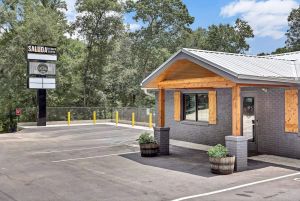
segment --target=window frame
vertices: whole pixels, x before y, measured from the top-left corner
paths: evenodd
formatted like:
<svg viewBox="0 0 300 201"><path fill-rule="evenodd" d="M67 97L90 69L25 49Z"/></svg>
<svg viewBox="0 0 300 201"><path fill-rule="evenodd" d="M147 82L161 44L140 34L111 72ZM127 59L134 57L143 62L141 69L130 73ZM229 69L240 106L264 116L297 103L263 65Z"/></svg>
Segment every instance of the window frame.
<svg viewBox="0 0 300 201"><path fill-rule="evenodd" d="M182 107L183 105L182 112L182 116L184 121L195 122L203 122L208 123L209 121L209 113L208 111L208 116L207 120L203 121L205 120L199 120L198 115L198 107L199 103L198 99L198 95L203 95L203 94L207 96L208 103L207 101L208 108L209 110L209 96L208 92L198 92L196 93L182 93L182 98L183 102ZM197 120L192 120L186 119L186 101L185 96L188 95L195 95L196 102L195 107L196 118L195 119Z"/></svg>

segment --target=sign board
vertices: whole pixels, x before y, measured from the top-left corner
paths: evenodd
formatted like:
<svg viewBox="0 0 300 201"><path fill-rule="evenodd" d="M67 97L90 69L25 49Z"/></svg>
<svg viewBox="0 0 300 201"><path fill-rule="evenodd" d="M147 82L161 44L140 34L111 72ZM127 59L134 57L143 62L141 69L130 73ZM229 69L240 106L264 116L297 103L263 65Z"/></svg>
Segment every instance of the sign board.
<svg viewBox="0 0 300 201"><path fill-rule="evenodd" d="M47 46L33 45L28 45L27 48L27 52L30 53L45 54L55 55L57 54L56 49L56 47Z"/></svg>
<svg viewBox="0 0 300 201"><path fill-rule="evenodd" d="M57 54L56 47L47 46L33 45L28 45L27 48L27 59L30 60L35 60L52 61L57 61Z"/></svg>
<svg viewBox="0 0 300 201"><path fill-rule="evenodd" d="M22 113L22 112L21 108L16 108L16 116L20 116Z"/></svg>
<svg viewBox="0 0 300 201"><path fill-rule="evenodd" d="M50 61L57 61L57 55L40 54L31 53L28 53L27 58L29 60L35 60Z"/></svg>
<svg viewBox="0 0 300 201"><path fill-rule="evenodd" d="M56 72L56 66L55 61L57 61L57 51L56 47L36 45L28 45L27 48L28 70L29 77L28 80L28 88L35 89L55 89L56 87L56 82L55 78Z"/></svg>
<svg viewBox="0 0 300 201"><path fill-rule="evenodd" d="M56 65L55 63L43 62L29 62L29 75L55 75L56 73Z"/></svg>
<svg viewBox="0 0 300 201"><path fill-rule="evenodd" d="M55 89L56 87L56 82L55 78L51 78L37 77L30 77L29 80L28 87L32 89Z"/></svg>
<svg viewBox="0 0 300 201"><path fill-rule="evenodd" d="M37 126L46 126L46 93L47 95L46 89L56 89L56 78L55 80L56 68L57 54L56 47L36 45L27 45L27 59L28 67L27 65L28 71L27 69L28 75L28 88L33 89L37 89L38 111Z"/></svg>

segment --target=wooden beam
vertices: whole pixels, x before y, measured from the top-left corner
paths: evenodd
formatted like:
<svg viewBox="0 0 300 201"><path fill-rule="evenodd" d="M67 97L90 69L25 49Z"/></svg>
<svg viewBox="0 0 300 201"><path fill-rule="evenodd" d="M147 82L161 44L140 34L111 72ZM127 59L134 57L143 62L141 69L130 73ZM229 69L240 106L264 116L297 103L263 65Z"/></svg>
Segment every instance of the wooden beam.
<svg viewBox="0 0 300 201"><path fill-rule="evenodd" d="M282 88L289 87L291 86L285 85L280 85L264 84L239 84L240 87L258 87L265 88L263 87L268 88Z"/></svg>
<svg viewBox="0 0 300 201"><path fill-rule="evenodd" d="M298 133L298 93L298 89L293 89L293 88L291 89L286 89L285 92L285 132L290 133Z"/></svg>
<svg viewBox="0 0 300 201"><path fill-rule="evenodd" d="M214 77L198 78L187 79L173 80L161 81L158 85L159 88L168 89L182 89L189 88L187 89L198 88L230 88L236 85L236 84L222 77L218 76Z"/></svg>
<svg viewBox="0 0 300 201"><path fill-rule="evenodd" d="M158 127L164 127L165 123L165 91L164 89L160 89L159 91L158 100Z"/></svg>
<svg viewBox="0 0 300 201"><path fill-rule="evenodd" d="M174 94L174 120L177 121L181 121L181 106L182 108L181 99L181 92L179 91L175 91Z"/></svg>
<svg viewBox="0 0 300 201"><path fill-rule="evenodd" d="M210 91L208 92L209 104L209 124L216 124L217 122L217 102L216 91L214 90L215 91Z"/></svg>
<svg viewBox="0 0 300 201"><path fill-rule="evenodd" d="M241 103L240 90L240 86L237 85L237 86L232 87L232 135L236 136L240 136L241 134Z"/></svg>

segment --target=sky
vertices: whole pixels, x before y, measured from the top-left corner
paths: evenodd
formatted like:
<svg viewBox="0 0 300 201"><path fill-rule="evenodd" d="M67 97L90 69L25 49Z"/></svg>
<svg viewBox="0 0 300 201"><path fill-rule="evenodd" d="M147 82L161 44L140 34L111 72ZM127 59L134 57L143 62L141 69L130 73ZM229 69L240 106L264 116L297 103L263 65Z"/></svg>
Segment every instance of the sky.
<svg viewBox="0 0 300 201"><path fill-rule="evenodd" d="M288 27L287 17L293 8L299 8L300 0L183 0L188 9L191 16L195 17L195 21L191 26L192 30L201 27L207 28L208 26L213 24L228 23L233 25L236 19L240 18L248 22L254 31L255 38L249 39L250 49L247 53L250 54L255 54L263 52L269 53L280 47L283 47L286 39L285 34ZM74 21L76 17L76 11L74 7L76 0L66 0L68 7L66 14L69 21ZM124 18L124 23L129 25L131 30L135 30L139 28L140 24L132 20L132 14L126 14Z"/></svg>

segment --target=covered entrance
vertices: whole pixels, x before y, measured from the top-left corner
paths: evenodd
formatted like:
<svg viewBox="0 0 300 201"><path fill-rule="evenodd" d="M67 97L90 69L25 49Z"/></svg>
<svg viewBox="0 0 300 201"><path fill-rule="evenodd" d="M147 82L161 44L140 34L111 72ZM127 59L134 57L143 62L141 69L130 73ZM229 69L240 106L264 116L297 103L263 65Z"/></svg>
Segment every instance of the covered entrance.
<svg viewBox="0 0 300 201"><path fill-rule="evenodd" d="M274 142L272 134L276 133L279 139L288 143L288 137L292 134L293 139L297 137L298 130L298 90L295 78L295 67L283 60L210 51L189 49L182 49L163 64L145 79L142 83L142 88L156 90L157 126L161 128L170 128L170 138L207 145L225 144L231 153L237 156L241 168L247 163L247 152L256 153L263 149L262 153L284 153L288 153L289 147L279 150L274 149ZM260 105L264 105L258 111Z"/></svg>

